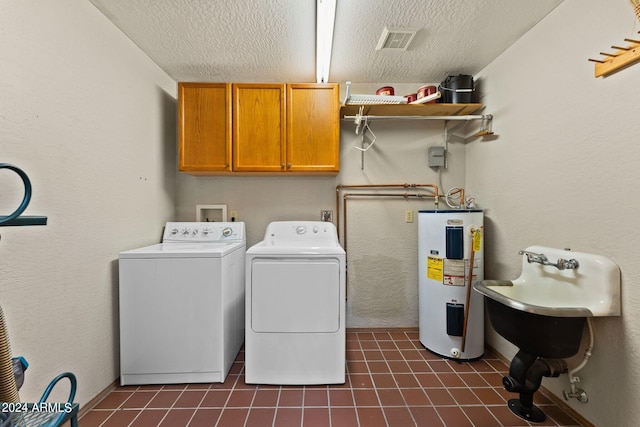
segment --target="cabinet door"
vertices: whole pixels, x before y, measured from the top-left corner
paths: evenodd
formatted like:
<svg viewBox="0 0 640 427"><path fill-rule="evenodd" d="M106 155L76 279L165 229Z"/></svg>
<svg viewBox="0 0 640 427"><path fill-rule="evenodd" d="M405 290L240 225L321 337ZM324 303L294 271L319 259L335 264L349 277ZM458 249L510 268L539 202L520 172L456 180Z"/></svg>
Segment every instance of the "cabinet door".
<svg viewBox="0 0 640 427"><path fill-rule="evenodd" d="M259 172L277 172L284 171L285 165L285 93L283 84L235 83L233 87L233 170L240 172L244 171Z"/></svg>
<svg viewBox="0 0 640 427"><path fill-rule="evenodd" d="M178 83L178 90L179 166L179 171L194 172L231 171L231 85L226 83Z"/></svg>
<svg viewBox="0 0 640 427"><path fill-rule="evenodd" d="M287 84L287 171L296 172L338 172L339 168L339 84Z"/></svg>

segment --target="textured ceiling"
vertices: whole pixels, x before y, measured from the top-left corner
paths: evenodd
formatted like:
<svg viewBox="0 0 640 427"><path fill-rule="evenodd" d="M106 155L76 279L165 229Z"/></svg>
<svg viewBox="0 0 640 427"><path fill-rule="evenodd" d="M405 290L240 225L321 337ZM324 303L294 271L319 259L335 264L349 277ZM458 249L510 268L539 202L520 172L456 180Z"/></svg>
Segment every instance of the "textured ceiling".
<svg viewBox="0 0 640 427"><path fill-rule="evenodd" d="M315 82L315 0L89 0L169 75L178 81L288 82ZM385 82L394 83L439 82L448 74L475 74L523 35L563 0L337 0L334 42L329 80L333 82ZM407 51L376 51L375 47L385 26L421 28Z"/></svg>

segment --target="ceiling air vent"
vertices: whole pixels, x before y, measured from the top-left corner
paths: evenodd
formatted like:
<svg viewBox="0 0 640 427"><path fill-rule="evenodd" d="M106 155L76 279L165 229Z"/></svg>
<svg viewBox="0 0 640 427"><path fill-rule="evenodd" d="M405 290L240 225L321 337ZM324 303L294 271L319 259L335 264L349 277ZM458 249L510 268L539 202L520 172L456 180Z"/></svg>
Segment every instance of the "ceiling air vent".
<svg viewBox="0 0 640 427"><path fill-rule="evenodd" d="M411 42L414 38L419 28L385 27L376 47L376 50L407 50Z"/></svg>

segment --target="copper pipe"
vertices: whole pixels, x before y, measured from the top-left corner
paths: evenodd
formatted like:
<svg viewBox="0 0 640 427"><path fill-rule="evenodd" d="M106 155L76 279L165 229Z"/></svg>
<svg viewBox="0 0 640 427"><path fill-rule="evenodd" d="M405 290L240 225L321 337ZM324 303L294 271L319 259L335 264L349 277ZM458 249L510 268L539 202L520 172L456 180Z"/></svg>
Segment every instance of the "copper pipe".
<svg viewBox="0 0 640 427"><path fill-rule="evenodd" d="M352 197L369 197L388 198L401 197L406 199L411 198L434 198L434 200L437 200L435 195L422 194L418 193L345 193L343 196L343 214L344 218L343 241L343 247L346 253L347 251L347 198Z"/></svg>
<svg viewBox="0 0 640 427"><path fill-rule="evenodd" d="M341 185L336 186L336 227L338 231L338 235L340 235L340 193L342 189L351 188L355 189L396 188L400 189L415 188L432 188L435 195L435 208L438 209L439 193L438 185L430 184L411 184L405 183L403 184L363 184ZM346 229L344 233L346 236ZM346 223L346 216L345 221Z"/></svg>
<svg viewBox="0 0 640 427"><path fill-rule="evenodd" d="M432 189L433 194L411 193L380 193L376 192L368 193L345 193L343 196L343 214L344 219L343 242L343 248L347 254L347 199L350 197L376 197L380 198L391 197L401 197L406 199L411 198L434 198L435 210L439 209L438 208L439 199L446 196L440 195L437 185L429 184L403 184L371 184L349 185L338 185L336 188L336 226L338 233L338 238L340 238L340 193L343 188L366 189L374 189L378 188L383 189L395 188L402 189L412 188L413 189L428 188ZM460 193L460 205L463 206L464 198L464 189L458 188L452 194ZM348 269L347 272L347 289L346 291L348 299Z"/></svg>

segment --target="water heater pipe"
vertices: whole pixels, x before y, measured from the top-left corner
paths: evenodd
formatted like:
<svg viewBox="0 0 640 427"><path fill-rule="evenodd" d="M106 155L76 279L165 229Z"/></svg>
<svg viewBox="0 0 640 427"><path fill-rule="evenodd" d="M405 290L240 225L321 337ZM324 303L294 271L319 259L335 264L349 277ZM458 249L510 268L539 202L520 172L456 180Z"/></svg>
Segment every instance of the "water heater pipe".
<svg viewBox="0 0 640 427"><path fill-rule="evenodd" d="M445 201L449 207L454 209L459 208L463 208L461 207L465 206L465 201L464 188L457 187L453 187L444 195ZM451 196L456 195L454 194L459 194L459 202L458 206L453 205L450 201Z"/></svg>
<svg viewBox="0 0 640 427"><path fill-rule="evenodd" d="M343 193L343 214L344 218L343 241L343 247L346 253L347 251L347 199L351 197L361 197L365 198L369 197L380 198L395 198L395 197L407 199L412 198L434 198L435 196L431 195L416 193L347 193Z"/></svg>
<svg viewBox="0 0 640 427"><path fill-rule="evenodd" d="M438 186L434 184L411 184L405 183L403 184L363 184L341 185L336 186L336 227L338 230L338 234L340 237L340 194L343 189L365 189L369 190L376 189L389 189L393 188L406 190L410 188L412 189L429 188L433 190L435 201L435 209L437 209L440 196ZM345 217L345 230L343 234L346 240L346 215Z"/></svg>

